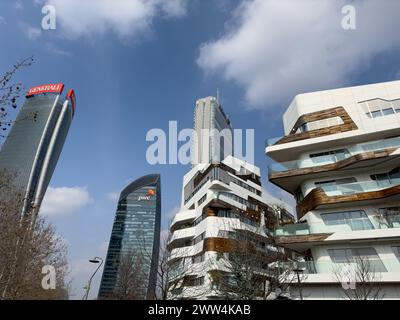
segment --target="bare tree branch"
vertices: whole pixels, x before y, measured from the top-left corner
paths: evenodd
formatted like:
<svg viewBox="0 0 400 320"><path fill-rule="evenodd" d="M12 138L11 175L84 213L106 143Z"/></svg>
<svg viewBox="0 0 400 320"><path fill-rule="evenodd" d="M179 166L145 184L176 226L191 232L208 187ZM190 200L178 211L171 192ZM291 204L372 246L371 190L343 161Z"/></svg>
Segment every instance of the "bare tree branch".
<svg viewBox="0 0 400 320"><path fill-rule="evenodd" d="M0 299L64 299L67 295L67 289L65 278L69 271L66 258L67 248L61 238L56 236L54 227L41 217L37 218L33 225L30 215L21 217L20 210L23 199L22 194L13 184L13 177L4 171L0 171ZM56 289L45 290L42 286L42 268L47 265L54 267L56 274Z"/></svg>
<svg viewBox="0 0 400 320"><path fill-rule="evenodd" d="M17 108L18 99L22 97L25 91L23 84L19 82L12 82L15 75L20 69L31 66L34 62L33 55L20 61L13 65L11 69L7 71L4 75L0 77L0 139L4 138L6 137L6 133L12 124L12 120L10 117L10 111Z"/></svg>

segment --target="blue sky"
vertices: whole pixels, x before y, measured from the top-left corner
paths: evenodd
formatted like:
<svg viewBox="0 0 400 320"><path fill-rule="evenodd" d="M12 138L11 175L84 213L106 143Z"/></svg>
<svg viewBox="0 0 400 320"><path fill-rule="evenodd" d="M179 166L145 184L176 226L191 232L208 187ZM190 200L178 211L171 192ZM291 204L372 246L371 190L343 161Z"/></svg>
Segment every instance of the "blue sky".
<svg viewBox="0 0 400 320"><path fill-rule="evenodd" d="M270 186L266 179L268 160L264 153L264 139L282 135L281 115L296 93L345 86L400 79L400 40L394 30L399 30L400 4L396 0L376 1L292 1L254 0L250 1L204 0L122 0L118 2L110 0L58 0L12 1L0 2L0 71L4 72L18 59L34 55L36 64L16 75L27 87L43 83L62 82L75 89L77 97L77 111L60 159L52 179L43 210L69 244L69 257L72 268L72 298L79 299L83 294L82 288L93 270L87 259L99 254L104 257L112 226L117 201L115 197L128 183L145 174L160 173L162 177L162 212L164 229L169 217L176 211L180 201L182 177L190 168L183 165L148 165L145 155L149 144L145 139L147 131L155 127L167 130L169 120L177 120L179 129L192 127L194 102L199 98L215 94L218 87L223 108L230 115L234 128L255 129L255 164L261 167L264 186L278 197L288 199L287 195ZM341 26L341 8L346 4L351 4L356 8L357 30L345 31ZM41 9L46 2L56 7L57 30L43 30ZM99 273L91 297L97 293Z"/></svg>

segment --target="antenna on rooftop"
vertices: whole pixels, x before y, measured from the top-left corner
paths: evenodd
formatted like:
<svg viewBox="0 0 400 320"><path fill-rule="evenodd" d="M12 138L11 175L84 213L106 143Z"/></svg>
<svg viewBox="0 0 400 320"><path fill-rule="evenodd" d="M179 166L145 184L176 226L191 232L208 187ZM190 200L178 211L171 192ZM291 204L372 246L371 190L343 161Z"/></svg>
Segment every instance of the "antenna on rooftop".
<svg viewBox="0 0 400 320"><path fill-rule="evenodd" d="M217 101L218 105L220 105L220 101L219 92L219 88L217 88Z"/></svg>

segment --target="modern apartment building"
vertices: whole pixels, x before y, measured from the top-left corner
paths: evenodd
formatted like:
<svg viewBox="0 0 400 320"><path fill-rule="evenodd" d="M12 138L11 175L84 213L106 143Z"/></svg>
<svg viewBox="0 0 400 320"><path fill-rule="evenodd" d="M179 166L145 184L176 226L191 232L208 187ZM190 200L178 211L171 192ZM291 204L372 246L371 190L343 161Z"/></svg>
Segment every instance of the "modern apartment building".
<svg viewBox="0 0 400 320"><path fill-rule="evenodd" d="M21 210L22 214L27 212L37 214L61 152L74 115L76 103L75 95L73 90L68 91L66 97L61 97L65 84L50 84L33 87L30 89L6 140L0 151L0 169L5 169L11 174L15 175L15 184L24 196L24 204Z"/></svg>
<svg viewBox="0 0 400 320"><path fill-rule="evenodd" d="M194 113L194 131L195 129L197 139L193 139L192 156L192 162L193 166L203 163L218 162L224 160L226 156L233 155L233 132L230 121L224 112L217 98L213 97L208 97L197 100Z"/></svg>
<svg viewBox="0 0 400 320"><path fill-rule="evenodd" d="M161 180L159 174L152 174L141 177L130 184L122 191L119 199L106 259L102 278L98 295L100 299L113 299L118 297L116 292L121 290L122 285L126 287L126 296L118 298L124 299L154 299L156 287L160 239L161 211ZM119 281L120 273L120 262L127 259L132 259L132 272L140 275L134 284L135 288L124 280ZM132 279L133 275L128 276L124 273L125 277ZM144 263L138 263L136 259L140 259Z"/></svg>
<svg viewBox="0 0 400 320"><path fill-rule="evenodd" d="M221 288L222 284L231 281L236 281L232 277L232 270L229 264L233 253L239 245L248 250L249 258L260 254L264 263L268 263L268 256L276 256L276 250L270 243L268 232L270 214L275 215L277 211L271 210L273 205L279 207L280 220L288 220L293 221L293 217L287 211L291 209L279 200L270 197L266 200L261 186L260 171L257 167L238 159L229 156L221 162L199 164L193 168L184 176L181 209L174 217L170 227L171 235L168 245L170 250L169 263L172 272L169 276L169 299L213 299L226 298L226 292ZM261 267L257 272L260 280L260 293L266 278L265 273Z"/></svg>
<svg viewBox="0 0 400 320"><path fill-rule="evenodd" d="M306 261L300 266L304 276L301 287L303 299L331 299L352 298L364 288L371 289L368 298L400 299L400 114L400 81L389 82L301 94L294 98L283 116L284 137L269 139L266 154L276 162L269 166L269 181L295 196L297 203L297 223L283 226L276 230L277 242L304 255ZM359 278L365 273L365 282Z"/></svg>

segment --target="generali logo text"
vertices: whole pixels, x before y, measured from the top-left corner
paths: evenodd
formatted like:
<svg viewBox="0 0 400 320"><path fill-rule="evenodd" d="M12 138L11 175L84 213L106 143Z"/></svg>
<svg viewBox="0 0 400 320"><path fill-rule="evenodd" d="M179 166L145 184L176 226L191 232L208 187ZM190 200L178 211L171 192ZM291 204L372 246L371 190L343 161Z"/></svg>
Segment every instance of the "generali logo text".
<svg viewBox="0 0 400 320"><path fill-rule="evenodd" d="M63 91L64 85L65 84L59 83L57 84L49 84L37 86L30 88L27 94L27 96L43 93L49 92L56 93L60 93Z"/></svg>

